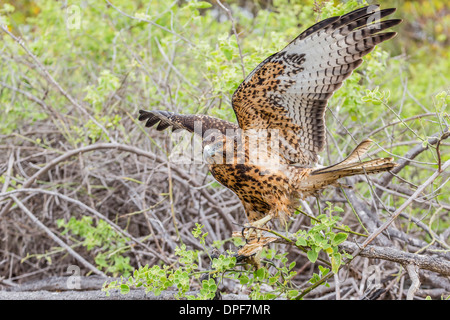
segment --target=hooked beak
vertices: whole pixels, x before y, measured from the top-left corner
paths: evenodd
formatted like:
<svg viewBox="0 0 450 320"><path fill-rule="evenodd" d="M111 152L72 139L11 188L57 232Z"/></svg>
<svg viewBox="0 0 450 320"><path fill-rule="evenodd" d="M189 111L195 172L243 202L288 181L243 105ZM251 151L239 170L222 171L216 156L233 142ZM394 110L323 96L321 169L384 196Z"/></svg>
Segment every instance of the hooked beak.
<svg viewBox="0 0 450 320"><path fill-rule="evenodd" d="M203 154L205 161L209 164L214 164L214 148L209 145L206 145L203 150Z"/></svg>

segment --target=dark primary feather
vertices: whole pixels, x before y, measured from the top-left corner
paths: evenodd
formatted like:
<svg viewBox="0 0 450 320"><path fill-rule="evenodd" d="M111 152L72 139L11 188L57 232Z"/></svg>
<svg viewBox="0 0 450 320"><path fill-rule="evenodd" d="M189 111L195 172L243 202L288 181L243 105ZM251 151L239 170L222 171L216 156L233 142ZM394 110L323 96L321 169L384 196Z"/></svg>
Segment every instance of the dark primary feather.
<svg viewBox="0 0 450 320"><path fill-rule="evenodd" d="M207 130L211 130L212 129L220 131L222 134L226 134L226 130L235 130L239 127L233 123L213 117L205 115L183 115L171 112L158 110L152 111L139 110L140 116L137 118L141 121L146 121L145 127L151 127L158 123L156 130L161 131L171 127L173 131L180 130L186 130L192 133L195 133L204 138L205 133L208 134Z"/></svg>
<svg viewBox="0 0 450 320"><path fill-rule="evenodd" d="M141 121L146 121L145 126L147 127L151 127L156 124L159 123L156 130L161 131L169 127L173 127L173 130L180 129L186 129L182 125L177 122L173 117L174 114L172 112L162 111L148 111L140 110L139 112L140 114L138 119Z"/></svg>

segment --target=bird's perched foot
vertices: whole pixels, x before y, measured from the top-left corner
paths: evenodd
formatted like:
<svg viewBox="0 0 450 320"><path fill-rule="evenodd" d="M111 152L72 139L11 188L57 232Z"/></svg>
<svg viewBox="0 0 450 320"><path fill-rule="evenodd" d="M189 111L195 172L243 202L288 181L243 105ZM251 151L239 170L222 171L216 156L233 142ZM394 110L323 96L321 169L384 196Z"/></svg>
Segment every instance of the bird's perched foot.
<svg viewBox="0 0 450 320"><path fill-rule="evenodd" d="M259 228L261 228L268 222L273 218L272 215L268 215L263 218L259 220L255 221L252 222L244 226L241 232L243 237L246 241L248 243L250 239L256 238L258 242L262 235L262 230Z"/></svg>
<svg viewBox="0 0 450 320"><path fill-rule="evenodd" d="M260 239L254 239L248 242L243 246L239 248L238 252L236 254L237 262L244 263L248 264L252 266L257 270L261 267L260 261L261 259L261 253L263 248L278 239L275 237L263 237Z"/></svg>

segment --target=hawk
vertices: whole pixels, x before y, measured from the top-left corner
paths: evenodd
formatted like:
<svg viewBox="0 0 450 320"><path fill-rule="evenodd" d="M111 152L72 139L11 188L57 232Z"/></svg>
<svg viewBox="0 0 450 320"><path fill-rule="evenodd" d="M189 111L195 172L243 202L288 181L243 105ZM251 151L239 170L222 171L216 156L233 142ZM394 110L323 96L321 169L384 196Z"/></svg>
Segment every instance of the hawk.
<svg viewBox="0 0 450 320"><path fill-rule="evenodd" d="M139 120L146 121L146 128L157 124L156 130L160 131L170 127L174 130L182 129L198 134L202 139L203 153L213 177L236 194L242 202L248 220L247 229L257 229L274 219L285 221L299 207L299 200L311 196L317 196L320 191L328 186L340 186L338 179L359 174L372 174L389 170L396 166L392 158L382 158L365 161L360 160L371 145L371 140L363 140L349 156L339 163L326 167L318 165L318 155L324 148L326 141L325 112L328 100L333 94L362 62L362 57L372 51L376 45L395 36L396 32L381 32L400 23L402 19L380 20L394 12L395 8L380 10L379 5L371 5L340 16L331 17L315 24L303 32L283 49L265 59L242 82L232 96L232 105L238 124L205 115L183 115L165 111L140 111Z"/></svg>

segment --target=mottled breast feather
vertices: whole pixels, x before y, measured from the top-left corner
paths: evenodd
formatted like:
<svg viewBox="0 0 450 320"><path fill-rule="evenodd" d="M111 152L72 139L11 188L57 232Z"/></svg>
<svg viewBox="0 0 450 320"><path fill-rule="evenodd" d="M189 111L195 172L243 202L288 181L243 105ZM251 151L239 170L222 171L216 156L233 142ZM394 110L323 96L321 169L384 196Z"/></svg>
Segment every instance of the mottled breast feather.
<svg viewBox="0 0 450 320"><path fill-rule="evenodd" d="M378 5L371 5L340 16L329 18L318 23L303 32L282 50L267 58L252 71L240 85L233 95L232 105L241 129L279 129L281 154L290 162L309 167L317 162L317 155L325 146L326 130L324 116L328 100L332 95L362 62L361 58L373 50L376 45L395 36L395 32L380 32L399 23L400 19L380 21L380 19L394 12L394 9L379 10Z"/></svg>

